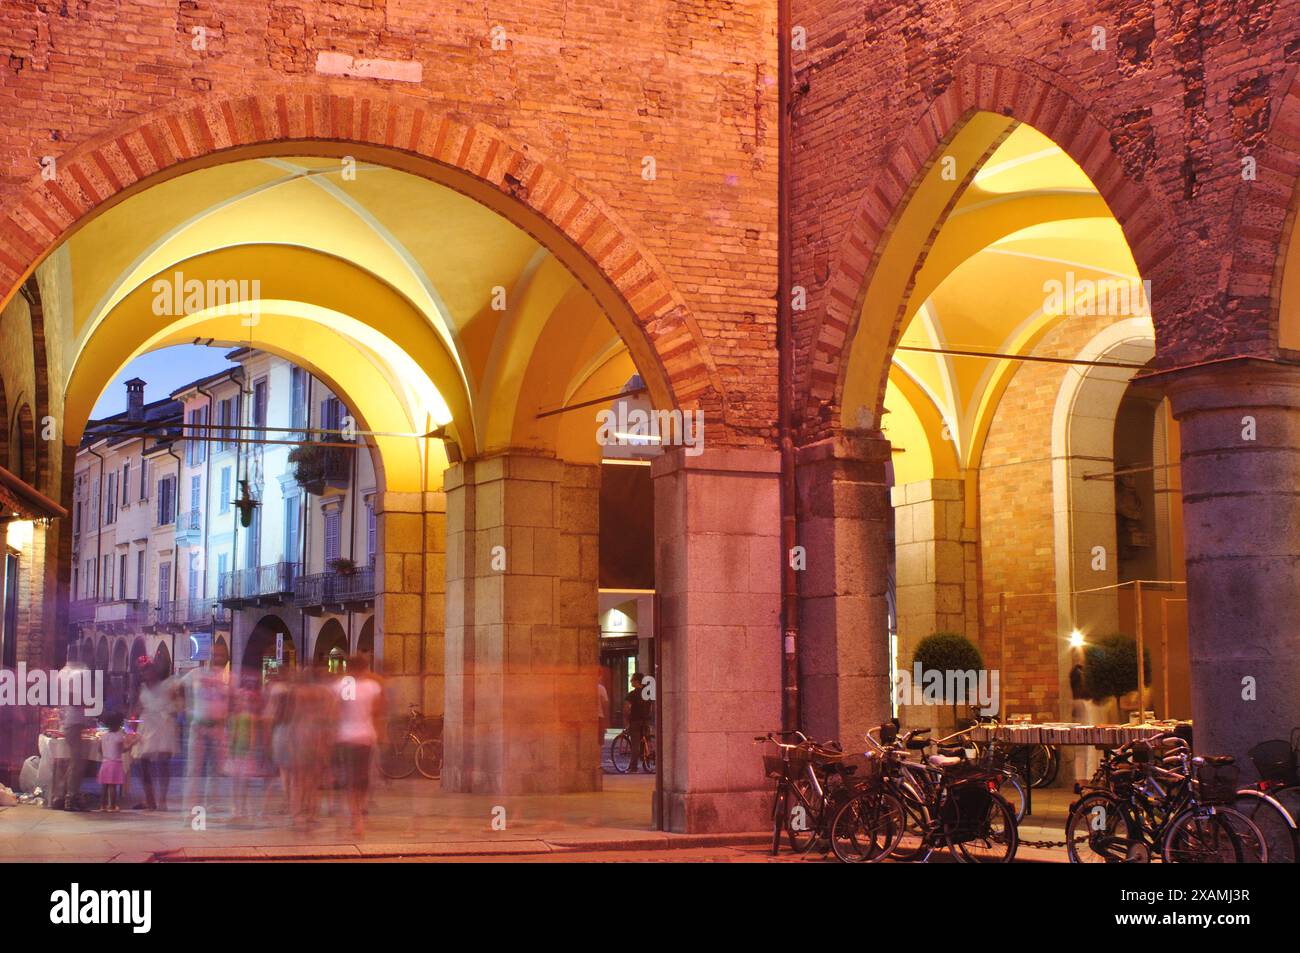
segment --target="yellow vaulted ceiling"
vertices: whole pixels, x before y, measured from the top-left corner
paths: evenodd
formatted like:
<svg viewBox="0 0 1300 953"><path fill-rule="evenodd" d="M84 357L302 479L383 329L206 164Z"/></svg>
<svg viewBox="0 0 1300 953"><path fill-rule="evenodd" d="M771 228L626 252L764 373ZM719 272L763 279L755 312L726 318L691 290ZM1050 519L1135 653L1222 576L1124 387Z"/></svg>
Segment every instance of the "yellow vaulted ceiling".
<svg viewBox="0 0 1300 953"><path fill-rule="evenodd" d="M1082 169L1057 146L1031 126L1019 125L1005 138L954 204L918 273L899 345L986 353L1025 354L1064 317L1048 306L1051 283L1137 282L1137 269L1120 228ZM977 467L985 434L999 398L1018 362L898 350L893 355L886 392L884 429L895 447L895 481L900 484L934 477L951 478ZM1119 319L1148 312L1144 301Z"/></svg>
<svg viewBox="0 0 1300 953"><path fill-rule="evenodd" d="M423 433L426 425L446 423L467 454L520 445L555 444L555 426L534 423L537 411L561 405L625 348L593 297L545 247L501 214L446 186L396 169L319 157L252 158L196 170L140 192L89 222L68 240L75 355L68 368L69 440L75 441L99 391L129 360L144 350L200 337L276 350L337 384L371 429ZM171 280L178 271L183 278L257 280L264 303L257 324L240 315L158 315L152 306L154 282ZM410 483L412 454L393 452L391 471ZM294 355L294 340L314 350ZM350 392L380 386L387 394Z"/></svg>

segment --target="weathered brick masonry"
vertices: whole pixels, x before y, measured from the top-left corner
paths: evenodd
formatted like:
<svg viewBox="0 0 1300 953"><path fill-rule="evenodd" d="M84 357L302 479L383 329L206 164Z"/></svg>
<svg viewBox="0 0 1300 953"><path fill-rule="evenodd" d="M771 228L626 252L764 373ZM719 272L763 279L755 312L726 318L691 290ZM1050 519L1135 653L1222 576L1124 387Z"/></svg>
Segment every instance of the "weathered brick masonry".
<svg viewBox="0 0 1300 953"><path fill-rule="evenodd" d="M865 3L794 0L793 20L807 29L807 52L794 52L794 274L809 291L809 309L800 316L798 378L812 431L823 430L837 422L840 360L856 322L862 287L908 189L972 110L986 109L1029 122L1054 139L1088 172L1124 229L1143 277L1152 281L1160 364L1166 367L1226 354L1268 355L1275 350L1276 299L1270 299L1300 160L1300 100L1292 86L1300 50L1300 8L1264 2ZM884 348L897 332L894 314L865 316L869 338ZM1256 159L1257 179L1243 181L1242 158ZM1105 29L1105 50L1094 49L1095 28Z"/></svg>
<svg viewBox="0 0 1300 953"><path fill-rule="evenodd" d="M770 439L775 413L774 299L776 275L775 9L768 3L658 2L512 3L493 8L402 0L56 3L7 0L0 11L0 199L0 266L5 290L92 208L157 170L236 144L305 137L376 142L428 155L466 169L543 212L592 256L632 300L684 400L725 415L726 428L713 428L717 440L748 445ZM421 83L317 76L318 55L334 52L362 60L421 64ZM58 180L43 184L38 174L44 156L58 159ZM637 280L653 274L653 293L636 300ZM654 159L655 178L642 177L646 156ZM401 68L379 65L376 75L397 75Z"/></svg>

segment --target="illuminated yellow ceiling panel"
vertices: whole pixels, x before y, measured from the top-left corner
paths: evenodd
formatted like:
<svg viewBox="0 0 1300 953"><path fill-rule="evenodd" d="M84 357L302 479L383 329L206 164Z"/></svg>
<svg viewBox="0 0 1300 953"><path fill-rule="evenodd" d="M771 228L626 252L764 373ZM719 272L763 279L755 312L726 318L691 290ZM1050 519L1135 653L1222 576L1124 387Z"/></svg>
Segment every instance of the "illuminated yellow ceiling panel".
<svg viewBox="0 0 1300 953"><path fill-rule="evenodd" d="M913 309L900 338L900 345L988 353L1027 354L1050 329L1113 287L1132 292L1115 321L1147 314L1133 258L1119 226L1082 170L1044 135L1023 124L1009 134L955 204L917 276ZM933 448L938 430L966 469L977 466L988 421L1017 362L897 350L886 394L886 408L897 416L893 429L907 432L909 444L916 445L915 427L921 426ZM898 477L915 477L922 454L915 454L910 461L895 461ZM1078 305L1060 305L1070 294Z"/></svg>

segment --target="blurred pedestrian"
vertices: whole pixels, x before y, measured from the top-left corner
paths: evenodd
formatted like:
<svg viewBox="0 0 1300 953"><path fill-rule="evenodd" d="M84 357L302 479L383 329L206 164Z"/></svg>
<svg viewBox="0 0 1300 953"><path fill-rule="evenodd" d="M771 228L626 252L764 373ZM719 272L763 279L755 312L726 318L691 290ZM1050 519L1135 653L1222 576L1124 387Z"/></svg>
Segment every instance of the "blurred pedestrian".
<svg viewBox="0 0 1300 953"><path fill-rule="evenodd" d="M336 730L334 715L334 694L324 680L323 674L315 669L306 669L294 687L292 698L292 718L289 736L289 755L292 777L292 786L295 791L294 822L306 826L316 825L319 808L319 788L331 762Z"/></svg>
<svg viewBox="0 0 1300 953"><path fill-rule="evenodd" d="M364 834L363 816L370 785L370 777L375 749L380 733L380 721L383 709L381 684L370 672L367 658L362 654L351 659L347 675L336 682L335 689L338 699L338 725L336 738L344 771L353 835L359 838Z"/></svg>
<svg viewBox="0 0 1300 953"><path fill-rule="evenodd" d="M188 672L179 680L187 702L187 760L184 810L191 813L195 807L208 807L211 779L218 774L226 750L225 735L226 722L229 712L229 688L225 654L215 649L211 660ZM203 795L199 799L200 786Z"/></svg>
<svg viewBox="0 0 1300 953"><path fill-rule="evenodd" d="M134 706L134 715L138 720L139 741L135 753L134 763L139 763L144 802L136 805L137 809L168 811L167 799L171 775L171 761L179 749L179 735L177 719L179 697L178 688L174 680L164 675L160 666L146 655L138 658L136 664L141 680ZM157 781L157 796L155 796L155 777Z"/></svg>
<svg viewBox="0 0 1300 953"><path fill-rule="evenodd" d="M89 669L79 658L75 650L70 648L66 663L58 674L60 700L65 703L60 710L60 729L66 750L66 758L56 758L52 778L51 807L72 811L80 810L79 795L85 773L87 746L82 733L88 721L84 705L90 685ZM66 704L75 700L83 704Z"/></svg>
<svg viewBox="0 0 1300 953"><path fill-rule="evenodd" d="M99 738L101 759L97 778L102 788L101 801L101 812L120 812L120 799L122 788L125 783L124 757L130 740L123 730L124 718L120 712L109 712L100 719L106 730Z"/></svg>

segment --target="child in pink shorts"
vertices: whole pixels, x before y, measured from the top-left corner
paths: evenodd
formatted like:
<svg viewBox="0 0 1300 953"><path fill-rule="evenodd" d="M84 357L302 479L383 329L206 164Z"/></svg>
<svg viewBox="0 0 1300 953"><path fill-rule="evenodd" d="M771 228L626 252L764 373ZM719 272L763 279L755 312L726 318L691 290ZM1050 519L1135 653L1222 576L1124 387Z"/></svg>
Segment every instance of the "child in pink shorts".
<svg viewBox="0 0 1300 953"><path fill-rule="evenodd" d="M98 774L98 780L103 789L101 804L101 810L109 812L119 812L122 787L126 780L123 759L127 744L127 737L123 729L124 719L120 713L113 712L105 715L100 721L107 730L100 738L101 750L101 762Z"/></svg>

